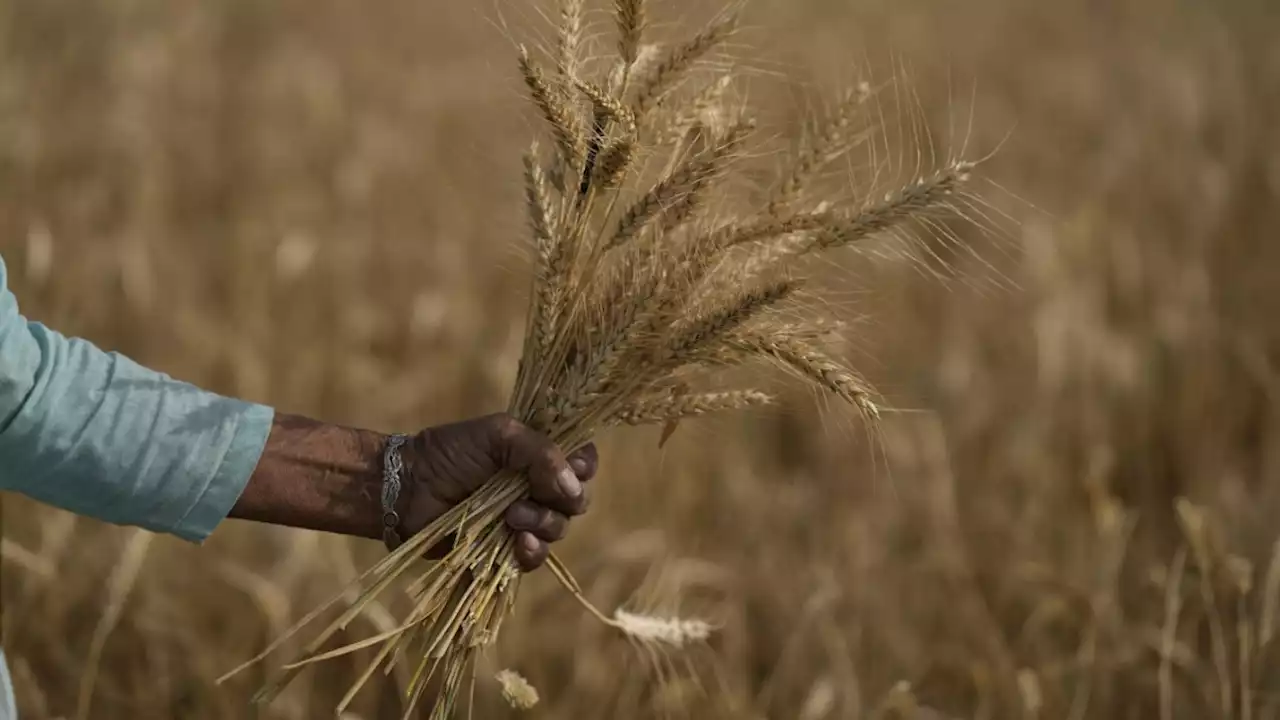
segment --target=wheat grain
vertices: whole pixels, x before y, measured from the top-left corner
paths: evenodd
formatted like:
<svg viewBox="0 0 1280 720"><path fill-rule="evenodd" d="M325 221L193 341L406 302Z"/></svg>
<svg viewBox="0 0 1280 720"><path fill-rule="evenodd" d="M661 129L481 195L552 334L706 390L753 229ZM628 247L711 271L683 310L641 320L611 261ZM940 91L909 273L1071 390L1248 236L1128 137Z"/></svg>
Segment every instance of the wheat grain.
<svg viewBox="0 0 1280 720"><path fill-rule="evenodd" d="M614 98L610 96L602 89L591 83L579 80L574 82L578 89L591 100L596 111L604 117L619 124L625 136L635 137L638 133L634 112Z"/></svg>
<svg viewBox="0 0 1280 720"><path fill-rule="evenodd" d="M928 212L946 204L957 189L969 180L973 167L972 163L959 161L952 163L927 178L922 178L886 196L882 202L866 206L847 221L838 223L815 235L812 246L804 252L824 250L858 241L914 217L922 217Z"/></svg>
<svg viewBox="0 0 1280 720"><path fill-rule="evenodd" d="M619 36L618 43L619 57L622 64L628 68L634 66L638 59L641 45L641 40L645 26L645 11L644 0L615 0L615 13Z"/></svg>
<svg viewBox="0 0 1280 720"><path fill-rule="evenodd" d="M785 219L766 218L748 223L730 223L697 241L707 252L715 253L737 246L761 242L773 238L789 236L810 231L838 227L839 219L836 214L828 212L795 215Z"/></svg>
<svg viewBox="0 0 1280 720"><path fill-rule="evenodd" d="M796 281L783 280L741 292L715 307L688 322L677 325L674 340L654 358L660 362L676 363L694 356L700 349L720 339L727 333L747 322L764 310L778 304L793 294L800 287Z"/></svg>
<svg viewBox="0 0 1280 720"><path fill-rule="evenodd" d="M714 131L718 126L725 111L723 107L724 98L733 81L733 76L727 72L717 76L685 103L677 104L670 109L665 102L659 103L655 109L650 111L649 133L656 145L676 144L675 155L680 153L691 130L698 125L706 126Z"/></svg>
<svg viewBox="0 0 1280 720"><path fill-rule="evenodd" d="M850 215L826 211L798 215L782 220L767 219L739 227L729 226L702 240L710 253L737 246L752 244L757 245L723 281L732 286L753 280L760 275L784 267L798 258L813 253L851 245L915 219L927 220L927 213L946 206L957 188L968 181L972 165L958 162L885 196L881 202L867 205Z"/></svg>
<svg viewBox="0 0 1280 720"><path fill-rule="evenodd" d="M690 159L651 188L625 212L604 248L611 249L624 244L644 231L651 221L666 208L674 206L679 214L675 217L688 217L689 211L681 212L680 199L693 195L717 172L723 162L742 146L754 126L752 122L744 120L736 124L707 154Z"/></svg>
<svg viewBox="0 0 1280 720"><path fill-rule="evenodd" d="M855 373L820 351L800 340L756 333L744 333L731 341L740 350L773 358L805 378L853 404L870 418L879 418L879 409L873 399L874 393Z"/></svg>
<svg viewBox="0 0 1280 720"><path fill-rule="evenodd" d="M533 708L539 702L539 696L537 690L524 677L514 670L504 669L495 674L495 679L499 684L503 696L510 706L516 709L525 710Z"/></svg>
<svg viewBox="0 0 1280 720"><path fill-rule="evenodd" d="M613 618L618 628L629 637L641 643L659 644L678 647L709 639L712 629L711 625L703 620L693 619L667 618L630 613L620 609L615 611Z"/></svg>
<svg viewBox="0 0 1280 720"><path fill-rule="evenodd" d="M847 134L855 113L871 96L870 86L863 81L840 102L836 113L828 120L819 136L796 160L789 174L780 186L778 192L770 202L767 213L772 216L780 216L797 201L806 181L822 166L835 160L857 143L850 143ZM870 135L863 134L862 139Z"/></svg>
<svg viewBox="0 0 1280 720"><path fill-rule="evenodd" d="M729 14L714 23L689 41L674 48L652 68L640 84L632 104L637 117L643 117L680 79L695 63L730 37L737 27L737 14Z"/></svg>
<svg viewBox="0 0 1280 720"><path fill-rule="evenodd" d="M633 138L623 138L609 145L601 154L598 162L594 170L595 175L592 183L597 186L605 188L611 188L619 185L632 162L635 154L636 144Z"/></svg>
<svg viewBox="0 0 1280 720"><path fill-rule="evenodd" d="M552 203L544 172L538 163L536 143L527 154L525 160L525 181L527 210L536 251L535 274L535 291L531 308L531 332L532 344L529 349L539 352L546 352L550 344L551 335L554 331L555 316L558 304L558 293L565 270L562 265L565 250L556 236Z"/></svg>
<svg viewBox="0 0 1280 720"><path fill-rule="evenodd" d="M526 49L521 46L519 54L519 63L521 74L535 106L549 126L566 165L574 165L583 152L580 125L575 115L565 102L561 94L555 92L545 78L542 72L533 63Z"/></svg>
<svg viewBox="0 0 1280 720"><path fill-rule="evenodd" d="M580 61L580 50L582 35L583 0L561 0L561 20L558 36L557 71L564 82L571 83L577 78Z"/></svg>
<svg viewBox="0 0 1280 720"><path fill-rule="evenodd" d="M765 393L754 390L736 390L731 391L684 394L675 394L650 400L641 399L623 409L618 415L615 422L631 425L657 424L690 417L729 410L744 409L772 403L775 398Z"/></svg>

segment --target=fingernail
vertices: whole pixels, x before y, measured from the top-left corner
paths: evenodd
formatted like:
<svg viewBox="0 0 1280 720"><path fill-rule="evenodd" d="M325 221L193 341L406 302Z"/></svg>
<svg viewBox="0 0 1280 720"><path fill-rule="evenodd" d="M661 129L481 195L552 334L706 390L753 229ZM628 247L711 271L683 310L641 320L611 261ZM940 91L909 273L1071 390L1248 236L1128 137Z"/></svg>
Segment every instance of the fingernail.
<svg viewBox="0 0 1280 720"><path fill-rule="evenodd" d="M580 476L586 473L587 469L587 462L584 458L576 457L569 461L571 467L576 475Z"/></svg>
<svg viewBox="0 0 1280 720"><path fill-rule="evenodd" d="M566 467L558 474L558 484L561 491L571 499L575 499L581 495L582 491L582 486L577 476L570 467Z"/></svg>
<svg viewBox="0 0 1280 720"><path fill-rule="evenodd" d="M523 547L531 556L539 552L541 545L541 541L531 533L525 532L521 534L520 542Z"/></svg>
<svg viewBox="0 0 1280 720"><path fill-rule="evenodd" d="M539 521L539 514L535 509L526 504L521 503L512 506L509 511L508 516L508 524L519 529L529 529L534 527Z"/></svg>

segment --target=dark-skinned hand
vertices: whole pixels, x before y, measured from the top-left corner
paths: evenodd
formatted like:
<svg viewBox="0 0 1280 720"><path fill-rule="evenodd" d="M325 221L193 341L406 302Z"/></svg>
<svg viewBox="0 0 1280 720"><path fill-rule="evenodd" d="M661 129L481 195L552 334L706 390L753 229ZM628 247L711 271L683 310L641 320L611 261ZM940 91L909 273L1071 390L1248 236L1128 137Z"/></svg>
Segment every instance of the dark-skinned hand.
<svg viewBox="0 0 1280 720"><path fill-rule="evenodd" d="M407 507L402 513L401 537L408 537L469 496L501 470L522 471L529 479L530 498L515 502L506 513L505 521L516 534L515 555L521 567L527 571L540 567L549 554L549 544L564 539L571 518L585 513L588 505L588 487L598 468L597 448L591 443L568 456L545 435L532 429L507 414L501 413L429 428L409 440L406 455ZM439 557L448 550L448 542L430 550L428 557Z"/></svg>
<svg viewBox="0 0 1280 720"><path fill-rule="evenodd" d="M512 504L504 519L516 534L515 557L525 571L539 567L549 555L549 544L564 538L570 519L586 511L588 481L597 473L597 449L589 444L568 457L549 438L505 414L496 414L429 428L413 435L401 450L405 467L397 509L401 520L396 530L401 540L407 539L476 491L501 470L521 471L529 479L530 497ZM390 436L379 432L350 428L278 412L256 468L229 516L278 525L319 530L367 538L384 538L382 506L383 455ZM428 550L427 557L441 557L450 546L448 541Z"/></svg>

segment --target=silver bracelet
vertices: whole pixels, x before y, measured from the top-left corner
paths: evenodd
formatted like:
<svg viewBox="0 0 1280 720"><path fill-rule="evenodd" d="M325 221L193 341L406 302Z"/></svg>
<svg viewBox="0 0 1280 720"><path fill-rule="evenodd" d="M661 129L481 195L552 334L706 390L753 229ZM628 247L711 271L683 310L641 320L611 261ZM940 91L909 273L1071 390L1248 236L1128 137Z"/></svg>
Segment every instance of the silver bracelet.
<svg viewBox="0 0 1280 720"><path fill-rule="evenodd" d="M393 550L401 544L402 540L398 532L400 517L396 509L402 485L401 477L404 467L400 451L408 438L402 434L394 434L389 437L383 453L383 484L381 493L383 532L384 542L389 550Z"/></svg>

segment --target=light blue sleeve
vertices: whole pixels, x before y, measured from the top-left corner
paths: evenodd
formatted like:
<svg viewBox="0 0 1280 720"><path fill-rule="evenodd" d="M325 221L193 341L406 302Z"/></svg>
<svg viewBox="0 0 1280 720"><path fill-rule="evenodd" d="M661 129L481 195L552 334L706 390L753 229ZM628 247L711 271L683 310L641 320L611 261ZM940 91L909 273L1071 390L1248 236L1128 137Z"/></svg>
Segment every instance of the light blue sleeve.
<svg viewBox="0 0 1280 720"><path fill-rule="evenodd" d="M16 700L10 672L4 655L0 651L0 720L18 720Z"/></svg>
<svg viewBox="0 0 1280 720"><path fill-rule="evenodd" d="M202 542L232 509L262 454L274 415L272 408L219 396L145 368L116 353L108 353L83 340L67 338L42 325L25 319L7 286L4 263L0 257L0 490L19 492L44 503L100 520L172 534L192 542Z"/></svg>

